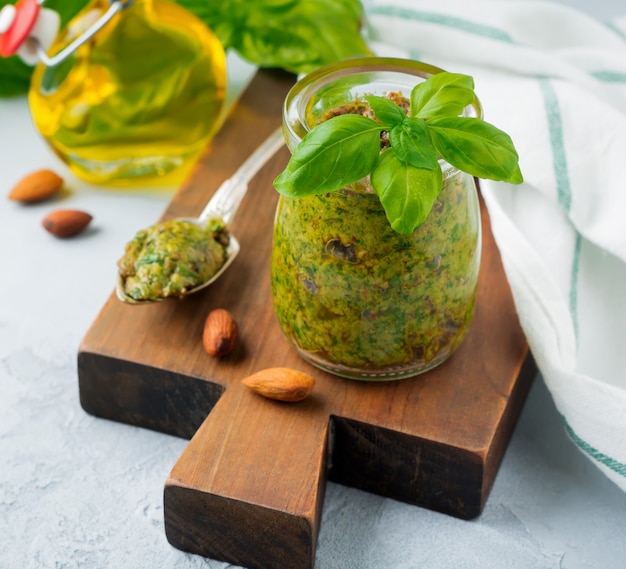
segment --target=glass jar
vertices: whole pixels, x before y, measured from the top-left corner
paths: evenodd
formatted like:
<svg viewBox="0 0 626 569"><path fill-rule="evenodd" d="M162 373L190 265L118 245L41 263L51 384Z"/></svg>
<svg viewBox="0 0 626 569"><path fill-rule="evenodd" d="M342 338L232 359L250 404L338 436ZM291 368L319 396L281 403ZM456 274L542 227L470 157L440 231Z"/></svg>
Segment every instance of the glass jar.
<svg viewBox="0 0 626 569"><path fill-rule="evenodd" d="M40 62L32 75L29 103L35 126L54 151L78 177L97 184L126 185L151 183L174 184L183 180L217 129L226 91L226 57L220 41L197 17L182 7L168 0L92 0L68 25L48 50L52 54L58 53L80 37L117 2L125 5L93 36L66 59L52 67Z"/></svg>
<svg viewBox="0 0 626 569"><path fill-rule="evenodd" d="M302 357L320 368L339 376L367 380L394 380L422 373L444 362L460 344L470 325L474 313L481 247L481 222L475 182L472 177L440 160L443 174L442 190L425 222L409 235L398 234L391 228L379 199L366 179L332 193L300 198L280 196L275 219L271 273L274 309L283 332ZM284 107L284 133L291 151L327 111L364 96L399 93L407 97L418 82L441 70L418 62L385 58L366 58L333 64L308 75L296 84L287 96ZM467 116L481 116L481 105L477 102L464 111Z"/></svg>

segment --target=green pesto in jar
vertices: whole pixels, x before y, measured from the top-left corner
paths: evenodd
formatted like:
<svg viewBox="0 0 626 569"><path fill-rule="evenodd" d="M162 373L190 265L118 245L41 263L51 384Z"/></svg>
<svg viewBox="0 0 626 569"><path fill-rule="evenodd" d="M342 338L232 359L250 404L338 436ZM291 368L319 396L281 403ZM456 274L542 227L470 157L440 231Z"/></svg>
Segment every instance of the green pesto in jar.
<svg viewBox="0 0 626 569"><path fill-rule="evenodd" d="M280 197L275 223L272 262L272 286L275 311L285 334L305 358L331 371L337 366L340 375L357 376L357 370L388 376L414 367L417 373L433 367L448 357L465 335L474 313L480 254L480 221L473 179L457 170L443 180L442 191L426 221L411 235L401 235L392 230L377 195L362 183L328 194L299 198Z"/></svg>
<svg viewBox="0 0 626 569"><path fill-rule="evenodd" d="M118 262L119 273L123 281L124 293L135 300L153 300L171 297L178 298L185 296L189 290L203 283L216 274L226 261L227 255L228 235L224 224L221 219L213 218L203 227L190 222L179 220L172 220L159 223L139 231L126 246L124 255Z"/></svg>

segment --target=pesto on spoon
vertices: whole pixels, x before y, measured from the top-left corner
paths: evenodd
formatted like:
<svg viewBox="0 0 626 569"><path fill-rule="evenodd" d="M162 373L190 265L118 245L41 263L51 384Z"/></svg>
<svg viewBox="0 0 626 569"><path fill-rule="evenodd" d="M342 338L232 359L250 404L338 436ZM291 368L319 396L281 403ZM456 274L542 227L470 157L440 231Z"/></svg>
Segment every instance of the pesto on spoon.
<svg viewBox="0 0 626 569"><path fill-rule="evenodd" d="M263 165L284 143L282 129L277 129L267 139L240 167L235 174L220 186L202 212L197 218L182 218L161 222L140 231L126 246L124 255L118 262L117 296L121 301L131 304L143 304L161 301L167 298L182 298L199 291L216 281L239 253L239 244L235 237L228 231L228 227L247 191L248 183Z"/></svg>

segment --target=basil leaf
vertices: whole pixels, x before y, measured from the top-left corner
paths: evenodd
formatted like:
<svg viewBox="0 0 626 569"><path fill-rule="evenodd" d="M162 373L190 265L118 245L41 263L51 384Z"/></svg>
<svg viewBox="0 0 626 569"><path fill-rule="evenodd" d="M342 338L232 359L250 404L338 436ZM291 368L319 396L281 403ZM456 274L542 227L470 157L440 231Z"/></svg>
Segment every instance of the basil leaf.
<svg viewBox="0 0 626 569"><path fill-rule="evenodd" d="M342 14L349 20L348 21L361 23L364 17L364 11L360 0L315 0L316 7L322 7L325 11L330 10L333 12L340 9Z"/></svg>
<svg viewBox="0 0 626 569"><path fill-rule="evenodd" d="M380 151L380 132L384 129L378 123L360 115L347 114L335 117L318 125L310 131L296 148L285 170L274 180L274 186L281 194L292 197L300 197L333 191L355 182L368 175L378 159Z"/></svg>
<svg viewBox="0 0 626 569"><path fill-rule="evenodd" d="M452 165L469 174L482 178L505 181L513 183L521 183L523 179L518 163L518 154L509 135L492 125L477 118L444 117L429 120L428 125L432 141L442 157Z"/></svg>
<svg viewBox="0 0 626 569"><path fill-rule="evenodd" d="M472 103L475 99L473 78L467 75L442 72L430 77L425 81L417 85L411 93L411 109L410 113L412 117L427 118L443 116L457 116L461 114L466 106Z"/></svg>
<svg viewBox="0 0 626 569"><path fill-rule="evenodd" d="M360 5L352 0L299 0L298 4L285 18L281 24L283 27L293 29L309 47L315 49L315 56L306 63L299 65L293 65L289 60L275 61L277 66L296 73L307 73L314 70L323 65L357 56L365 56L373 54L360 33L361 17L356 18L356 14L360 13ZM261 60L258 65L266 66Z"/></svg>
<svg viewBox="0 0 626 569"><path fill-rule="evenodd" d="M418 168L425 168L431 170L439 168L437 152L432 143L427 125L422 119L410 118L406 118L401 124L393 127L390 132L390 139L391 147L397 158L401 161Z"/></svg>
<svg viewBox="0 0 626 569"><path fill-rule="evenodd" d="M30 83L30 79L33 69L25 64L16 56L6 58L0 57L0 97L6 97L27 94Z"/></svg>
<svg viewBox="0 0 626 569"><path fill-rule="evenodd" d="M419 168L401 162L392 151L386 150L382 154L371 175L371 182L382 204L392 228L397 232L403 234L410 234L426 219L441 189L442 183L442 173L439 167L434 170Z"/></svg>
<svg viewBox="0 0 626 569"><path fill-rule="evenodd" d="M389 127L402 123L406 118L406 113L395 103L389 99L382 97L370 95L364 97L371 107L376 117L384 126Z"/></svg>
<svg viewBox="0 0 626 569"><path fill-rule="evenodd" d="M216 33L226 49L234 49L244 59L261 67L277 67L296 73L307 73L325 64L360 55L373 55L360 33L363 10L359 0L255 0L223 0L219 2L204 0L175 0L195 14Z"/></svg>
<svg viewBox="0 0 626 569"><path fill-rule="evenodd" d="M271 23L262 21L258 24L254 23L249 24L241 31L241 35L232 46L242 58L261 67L282 67L295 72L301 69L310 70L315 67L318 54L316 48L306 37L306 33L303 33L302 26L295 28L277 23L276 27Z"/></svg>
<svg viewBox="0 0 626 569"><path fill-rule="evenodd" d="M88 4L90 0L46 0L45 7L58 12L61 18L61 26L62 28Z"/></svg>
<svg viewBox="0 0 626 569"><path fill-rule="evenodd" d="M217 2L206 0L175 0L175 2L191 12L204 22L220 40L224 48L227 49L236 43L236 39L239 35L241 28L245 21L246 12L240 2L227 1L221 2Z"/></svg>

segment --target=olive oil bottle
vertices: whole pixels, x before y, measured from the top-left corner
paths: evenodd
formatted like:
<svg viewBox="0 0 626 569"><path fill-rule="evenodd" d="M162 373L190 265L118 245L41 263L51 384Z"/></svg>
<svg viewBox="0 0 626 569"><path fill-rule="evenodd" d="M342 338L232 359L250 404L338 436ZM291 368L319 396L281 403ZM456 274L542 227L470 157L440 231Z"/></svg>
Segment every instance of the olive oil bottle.
<svg viewBox="0 0 626 569"><path fill-rule="evenodd" d="M168 0L93 0L68 25L47 52L53 54L62 50L92 26L107 10L113 2L125 2L125 6L105 25L61 63L51 67L39 62L33 75L29 96L29 104L35 126L54 151L77 176L91 183L111 185L176 184L186 176L218 127L226 91L226 57L220 41L198 18L180 6Z"/></svg>

